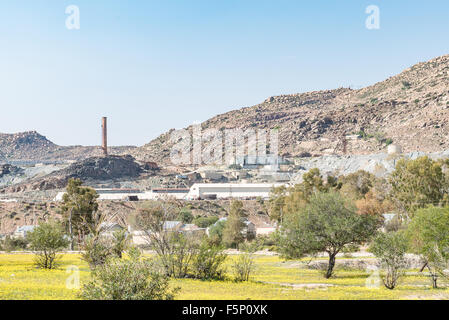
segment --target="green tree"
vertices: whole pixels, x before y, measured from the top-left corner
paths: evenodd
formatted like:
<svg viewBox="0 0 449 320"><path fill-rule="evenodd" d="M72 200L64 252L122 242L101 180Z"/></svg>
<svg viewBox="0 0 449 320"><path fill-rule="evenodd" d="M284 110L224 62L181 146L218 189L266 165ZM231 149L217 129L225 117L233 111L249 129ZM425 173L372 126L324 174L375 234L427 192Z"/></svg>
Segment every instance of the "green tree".
<svg viewBox="0 0 449 320"><path fill-rule="evenodd" d="M76 235L80 238L87 234L89 230L89 228L93 221L93 213L98 210L97 198L99 197L95 190L91 188L82 186L82 181L78 179L70 179L66 188L66 192L63 196L62 211L67 222L71 242L70 243L70 249L73 250L73 244L74 235Z"/></svg>
<svg viewBox="0 0 449 320"><path fill-rule="evenodd" d="M223 233L223 241L226 246L231 247L237 248L239 244L243 242L245 238L243 231L246 225L243 220L247 214L243 208L243 203L237 200L233 200L231 204L229 215L224 228Z"/></svg>
<svg viewBox="0 0 449 320"><path fill-rule="evenodd" d="M126 231L127 230L116 230L112 235L112 250L113 254L117 256L118 258L122 258L123 252L127 250L130 246L130 240Z"/></svg>
<svg viewBox="0 0 449 320"><path fill-rule="evenodd" d="M299 211L305 206L313 195L320 192L328 192L332 190L336 190L341 186L333 176L329 176L325 182L318 168L315 168L303 174L303 182L297 184L293 187L289 188L283 187L274 188L271 193L268 205L268 211L271 219L281 224L284 218L285 217Z"/></svg>
<svg viewBox="0 0 449 320"><path fill-rule="evenodd" d="M372 174L363 170L358 171L344 176L339 177L339 183L341 183L340 191L345 197L350 199L357 200L364 198L367 193L372 190L376 183L377 178Z"/></svg>
<svg viewBox="0 0 449 320"><path fill-rule="evenodd" d="M345 248L345 246L361 244L371 239L380 225L381 220L378 217L366 215L359 215L356 208L338 193L334 192L318 193L312 196L309 202L303 209L288 217L284 222L282 226L278 237L279 247L283 256L287 258L300 258L308 254L316 254L322 252L326 252L329 257L329 261L326 275L326 279L332 276L337 254Z"/></svg>
<svg viewBox="0 0 449 320"><path fill-rule="evenodd" d="M45 269L54 269L57 265L57 260L62 256L57 254L58 251L67 247L68 241L66 240L64 230L59 222L51 221L42 223L27 235L30 241L30 245L36 256L35 263L38 267Z"/></svg>
<svg viewBox="0 0 449 320"><path fill-rule="evenodd" d="M219 218L215 216L212 216L208 217L198 217L193 220L192 223L201 228L206 228L216 223L219 219Z"/></svg>
<svg viewBox="0 0 449 320"><path fill-rule="evenodd" d="M413 160L400 159L397 164L395 170L391 175L389 179L391 186L391 197L400 210L407 216L412 216L415 211L420 208L424 208L430 205L440 205L447 202L448 186L446 178L443 172L441 163L433 160L426 156Z"/></svg>
<svg viewBox="0 0 449 320"><path fill-rule="evenodd" d="M182 222L188 224L190 224L194 219L194 217L189 209L186 208L182 208L180 211L177 219Z"/></svg>
<svg viewBox="0 0 449 320"><path fill-rule="evenodd" d="M279 186L281 187L276 187L272 189L270 193L270 197L268 203L268 213L271 220L279 223L282 221L282 217L285 204L285 200L287 196L287 193L288 189L284 186Z"/></svg>
<svg viewBox="0 0 449 320"><path fill-rule="evenodd" d="M373 241L370 247L370 251L380 260L383 271L382 278L383 282L386 288L390 289L394 289L396 286L400 277L404 274L404 270L406 267L406 261L405 256L408 246L406 238L402 232L391 232L387 233L379 233Z"/></svg>
<svg viewBox="0 0 449 320"><path fill-rule="evenodd" d="M223 232L226 225L227 220L221 220L219 221L218 221L213 225L209 227L209 237L212 243L219 245L223 243Z"/></svg>
<svg viewBox="0 0 449 320"><path fill-rule="evenodd" d="M306 199L310 198L313 195L318 192L325 192L329 190L329 186L326 185L321 174L319 169L317 168L313 168L315 169L312 169L308 172L303 174L303 181L300 185L301 188L303 192Z"/></svg>
<svg viewBox="0 0 449 320"><path fill-rule="evenodd" d="M417 211L407 227L407 235L409 240L411 252L420 255L424 263L423 270L426 266L430 273L433 287L437 289L437 280L439 275L445 277L443 270L447 268L449 260L449 207L441 208L431 206L426 209L421 209Z"/></svg>

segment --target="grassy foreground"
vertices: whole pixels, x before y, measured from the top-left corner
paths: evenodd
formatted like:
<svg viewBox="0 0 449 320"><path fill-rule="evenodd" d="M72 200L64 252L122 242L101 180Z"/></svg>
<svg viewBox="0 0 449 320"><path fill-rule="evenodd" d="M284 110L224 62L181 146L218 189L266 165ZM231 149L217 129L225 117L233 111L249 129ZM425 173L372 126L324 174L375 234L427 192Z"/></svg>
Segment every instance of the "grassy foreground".
<svg viewBox="0 0 449 320"><path fill-rule="evenodd" d="M231 281L206 281L187 279L173 280L173 285L182 288L176 299L190 299L194 300L207 299L218 300L247 299L282 300L293 299L297 300L310 299L449 299L449 288L431 289L428 277L414 270L409 270L399 286L393 290L385 289L382 285L378 288L367 287L366 283L370 274L362 270L349 270L337 269L335 275L332 279L326 280L320 271L307 269L298 261L291 261L285 262L277 257L267 256L256 256L256 262L257 268L251 281L246 283L238 283ZM66 282L69 277L73 275L73 269L66 269L73 266L79 269L81 286L89 277L89 269L84 261L80 259L79 255L69 254L64 256L58 269L50 271L36 269L33 265L33 256L29 254L0 254L0 299L77 299L78 290L68 288ZM228 263L235 257L229 256ZM442 280L439 285L447 286Z"/></svg>

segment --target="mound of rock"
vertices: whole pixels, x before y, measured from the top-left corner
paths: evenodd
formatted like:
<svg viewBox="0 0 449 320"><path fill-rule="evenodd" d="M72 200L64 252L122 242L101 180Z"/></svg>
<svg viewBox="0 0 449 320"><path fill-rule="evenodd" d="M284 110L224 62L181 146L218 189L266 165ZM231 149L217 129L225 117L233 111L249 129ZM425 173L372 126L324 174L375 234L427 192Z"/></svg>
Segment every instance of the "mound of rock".
<svg viewBox="0 0 449 320"><path fill-rule="evenodd" d="M125 178L138 178L144 171L141 165L135 161L131 155L121 156L110 155L105 157L92 157L76 162L65 168L51 173L45 176L27 181L26 183L17 184L0 190L0 193L12 193L39 190L48 190L64 188L70 178L80 179L84 182L117 180Z"/></svg>
<svg viewBox="0 0 449 320"><path fill-rule="evenodd" d="M114 156L101 157L93 157L77 162L62 170L53 173L52 176L63 176L67 178L78 178L82 180L111 180L123 178L137 178L143 171L141 165L137 163L133 157L129 155L123 156Z"/></svg>

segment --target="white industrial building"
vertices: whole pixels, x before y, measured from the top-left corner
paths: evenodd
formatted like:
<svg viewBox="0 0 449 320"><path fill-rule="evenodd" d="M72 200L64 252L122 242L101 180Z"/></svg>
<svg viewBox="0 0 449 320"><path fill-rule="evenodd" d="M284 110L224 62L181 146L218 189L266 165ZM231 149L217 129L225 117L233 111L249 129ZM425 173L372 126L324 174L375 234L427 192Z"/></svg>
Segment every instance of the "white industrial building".
<svg viewBox="0 0 449 320"><path fill-rule="evenodd" d="M271 184L267 183L263 184L229 184L231 183L203 184L199 183L193 185L190 189L190 191L187 196L187 200L202 199L212 196L216 197L217 199L230 198L255 198L260 197L264 199L268 199L271 191L274 187L278 187L284 184Z"/></svg>
<svg viewBox="0 0 449 320"><path fill-rule="evenodd" d="M151 200L164 199L168 199L173 198L178 200L182 200L186 199L187 196L190 190L191 189L185 188L154 188L154 189L147 193Z"/></svg>
<svg viewBox="0 0 449 320"><path fill-rule="evenodd" d="M275 187L282 186L286 184L264 183L255 184L249 183L208 183L198 183L193 185L190 189L186 188L155 188L150 191L144 191L136 189L95 189L99 196L98 200L150 200L167 199L187 200L210 199L219 199L238 198L242 199L249 198L255 198L259 197L263 199L268 199L271 191ZM62 201L65 192L59 192L53 201Z"/></svg>
<svg viewBox="0 0 449 320"><path fill-rule="evenodd" d="M125 200L133 198L137 200L149 200L166 199L173 198L181 200L186 198L186 197L189 192L189 188L181 189L176 189L156 188L150 191L145 191L137 189L95 189L95 190L99 196L98 200ZM55 197L54 201L62 201L65 192L59 192Z"/></svg>

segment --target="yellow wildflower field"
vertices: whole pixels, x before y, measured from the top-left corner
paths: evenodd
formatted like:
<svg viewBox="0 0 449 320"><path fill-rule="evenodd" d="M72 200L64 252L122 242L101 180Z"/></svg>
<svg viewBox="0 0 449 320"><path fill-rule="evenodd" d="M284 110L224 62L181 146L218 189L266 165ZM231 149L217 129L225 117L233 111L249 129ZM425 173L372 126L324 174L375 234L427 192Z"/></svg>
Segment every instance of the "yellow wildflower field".
<svg viewBox="0 0 449 320"><path fill-rule="evenodd" d="M172 280L173 286L180 287L180 291L176 298L198 300L205 299L218 300L247 299L274 300L335 299L449 299L449 292L447 285L441 278L440 285L444 288L438 289L432 289L427 275L410 269L402 280L399 286L393 290L388 290L381 285L378 287L368 286L370 274L362 270L349 270L337 269L333 278L326 280L320 271L307 269L300 261L284 261L275 256L256 256L256 269L250 281L238 283L231 280L221 281L205 281L190 279L180 279ZM89 269L86 263L77 254L65 254L60 262L58 269L49 271L34 268L32 254L0 254L0 299L4 300L11 299L78 299L79 290L72 280L75 273L79 275L80 286L89 279ZM230 256L227 263L228 277L232 278L230 265L235 256Z"/></svg>

